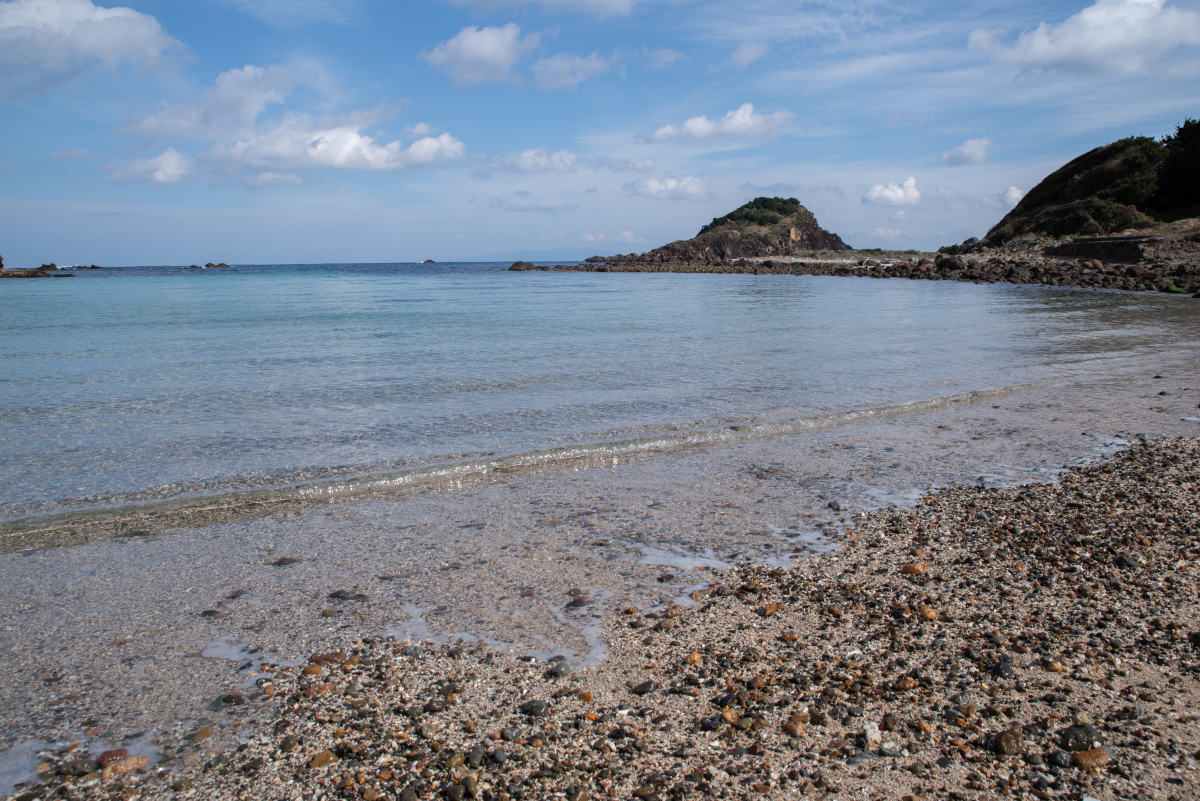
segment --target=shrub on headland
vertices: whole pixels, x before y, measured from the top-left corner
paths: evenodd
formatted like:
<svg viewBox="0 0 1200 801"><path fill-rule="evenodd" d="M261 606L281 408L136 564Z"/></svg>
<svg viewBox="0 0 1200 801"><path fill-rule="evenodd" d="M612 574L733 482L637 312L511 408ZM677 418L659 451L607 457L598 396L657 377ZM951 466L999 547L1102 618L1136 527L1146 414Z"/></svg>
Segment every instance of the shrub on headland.
<svg viewBox="0 0 1200 801"><path fill-rule="evenodd" d="M986 235L986 245L999 245L1021 234L1042 234L1054 236L1105 235L1128 229L1149 229L1159 222L1200 214L1200 122L1188 118L1174 133L1159 140L1142 136L1126 138L1084 153L1041 181Z"/></svg>

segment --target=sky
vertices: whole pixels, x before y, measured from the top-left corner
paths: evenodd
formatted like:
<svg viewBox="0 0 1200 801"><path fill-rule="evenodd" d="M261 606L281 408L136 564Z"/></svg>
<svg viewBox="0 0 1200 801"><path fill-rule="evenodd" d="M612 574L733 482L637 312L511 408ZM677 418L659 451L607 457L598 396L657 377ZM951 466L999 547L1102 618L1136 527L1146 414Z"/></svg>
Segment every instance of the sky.
<svg viewBox="0 0 1200 801"><path fill-rule="evenodd" d="M11 269L49 263L110 265L446 261L502 258L562 259L645 250L695 235L703 224L758 196L796 197L854 248L931 249L985 233L1040 179L1084 151L1129 135L1167 135L1187 117L1200 117L1200 0L969 0L918 2L907 0L322 0L0 0L0 254Z"/></svg>

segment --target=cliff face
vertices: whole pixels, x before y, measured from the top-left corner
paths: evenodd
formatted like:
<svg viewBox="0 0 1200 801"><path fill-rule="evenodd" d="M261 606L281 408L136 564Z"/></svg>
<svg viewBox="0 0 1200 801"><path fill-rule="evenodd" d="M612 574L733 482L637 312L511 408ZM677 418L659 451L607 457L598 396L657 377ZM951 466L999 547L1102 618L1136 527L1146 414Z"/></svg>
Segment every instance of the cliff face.
<svg viewBox="0 0 1200 801"><path fill-rule="evenodd" d="M703 227L696 237L689 240L680 240L642 254L619 255L611 257L592 257L586 261L594 263L633 262L652 264L671 263L714 263L740 258L765 258L786 256L796 251L831 250L847 250L851 249L837 235L820 228L814 215L795 199L758 198Z"/></svg>

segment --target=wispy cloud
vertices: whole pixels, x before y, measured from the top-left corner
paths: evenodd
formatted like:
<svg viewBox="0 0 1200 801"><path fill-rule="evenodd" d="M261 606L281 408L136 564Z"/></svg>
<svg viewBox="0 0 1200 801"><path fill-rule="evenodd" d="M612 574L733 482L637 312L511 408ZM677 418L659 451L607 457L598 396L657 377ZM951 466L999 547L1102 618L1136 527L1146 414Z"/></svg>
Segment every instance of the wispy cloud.
<svg viewBox="0 0 1200 801"><path fill-rule="evenodd" d="M569 151L564 150L552 153L545 146L516 153L506 154L476 168L472 173L477 177L488 178L500 173L519 173L574 172L580 163L579 156Z"/></svg>
<svg viewBox="0 0 1200 801"><path fill-rule="evenodd" d="M281 27L318 22L341 24L350 24L359 14L359 0L218 0L224 5L235 8L272 25Z"/></svg>
<svg viewBox="0 0 1200 801"><path fill-rule="evenodd" d="M750 64L764 57L770 50L770 46L764 43L756 42L745 42L732 52L730 62L739 68L745 68Z"/></svg>
<svg viewBox="0 0 1200 801"><path fill-rule="evenodd" d="M607 72L611 69L608 60L594 52L587 56L582 56L562 53L538 60L532 66L536 84L543 89L556 90L574 88L583 81Z"/></svg>

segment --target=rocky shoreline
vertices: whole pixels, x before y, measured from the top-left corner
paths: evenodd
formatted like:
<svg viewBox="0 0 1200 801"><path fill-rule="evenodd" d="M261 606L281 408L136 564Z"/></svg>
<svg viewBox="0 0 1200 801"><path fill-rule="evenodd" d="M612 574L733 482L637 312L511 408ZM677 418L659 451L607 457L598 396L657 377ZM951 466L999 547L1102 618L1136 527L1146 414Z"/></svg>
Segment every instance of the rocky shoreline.
<svg viewBox="0 0 1200 801"><path fill-rule="evenodd" d="M638 254L590 259L582 264L539 267L522 262L512 265L511 271L538 269L558 271L724 273L728 274L850 276L1069 286L1200 295L1200 224L1189 219L1154 234L1139 233L1126 236L1058 238L1028 235L1013 240L1002 246L986 248L978 243L969 243L961 252L941 253L842 251L811 251L773 258L748 258L689 261L643 260Z"/></svg>
<svg viewBox="0 0 1200 801"><path fill-rule="evenodd" d="M1164 439L1138 443L1105 462L1067 472L1060 482L997 490L961 486L926 495L911 510L864 513L836 552L799 560L796 569L702 570L689 578L705 586L655 609L621 608L603 622L610 656L595 669L572 671L564 661L531 662L470 642L437 647L410 641L357 640L340 652L314 654L303 667L267 667L255 690L224 696L216 715L234 718L271 711L274 723L232 752L210 746L211 727L199 727L160 765L120 751L81 756L73 745L41 754L40 783L13 795L21 801L52 798L435 799L867 797L874 798L1195 798L1199 756L1195 710L1200 697L1200 580L1200 440ZM585 614L594 602L583 589L563 589L564 615Z"/></svg>

